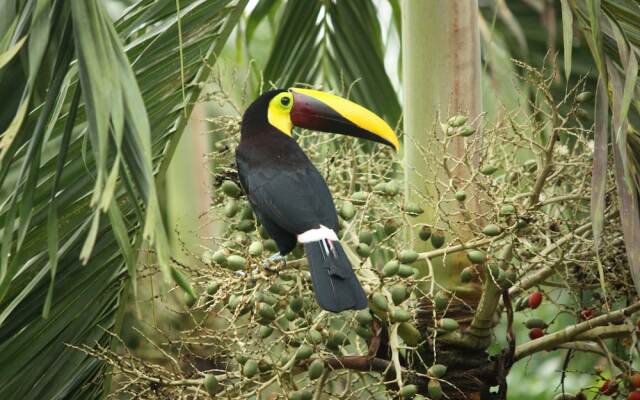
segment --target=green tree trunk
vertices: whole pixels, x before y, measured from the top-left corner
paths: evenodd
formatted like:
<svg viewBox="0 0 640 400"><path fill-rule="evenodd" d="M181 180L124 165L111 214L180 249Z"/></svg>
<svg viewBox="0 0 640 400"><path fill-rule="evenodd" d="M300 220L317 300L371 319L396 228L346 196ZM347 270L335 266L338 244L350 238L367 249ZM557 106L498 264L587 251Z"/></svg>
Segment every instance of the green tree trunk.
<svg viewBox="0 0 640 400"><path fill-rule="evenodd" d="M461 189L469 171L463 167L452 167L448 175L443 166L447 157L462 157L465 151L465 139L461 137L453 138L445 149L443 144L444 136L440 123L455 115L467 115L470 121L476 120L482 111L480 41L478 23L478 7L476 1L405 0L402 4L403 77L405 138L404 143L405 189L408 201L423 204L426 211L417 222L445 230L448 239L455 237L465 240L471 239L471 233L462 217L447 218L445 214L455 211L459 207L452 195L457 189ZM458 277L461 269L467 265L463 251L448 259L446 270L441 263L434 263L436 281L445 288L465 292L464 288L458 286ZM472 192L472 188L465 188L466 197L465 208L475 212L480 209L479 196ZM439 204L444 214L435 208L444 192L446 201ZM425 251L431 249L425 244L420 250ZM473 292L477 294L476 288L466 288Z"/></svg>
<svg viewBox="0 0 640 400"><path fill-rule="evenodd" d="M429 225L434 233L441 229L446 237L445 247L457 240L465 242L473 238L472 225L481 223L479 215L482 207L480 192L467 183L471 167L477 166L480 157L474 147L479 147L480 133L476 132L471 139L447 134L445 125L452 116L467 115L470 126L480 128L479 120L482 112L480 40L477 1L405 0L402 5L403 79L404 103L404 153L405 191L408 202L421 204L426 211L418 220L418 225ZM433 271L434 285L426 285L428 295L420 301L417 316L419 330L426 334L445 311L434 311L434 296L440 296L439 292L456 295L447 306L446 317L457 319L463 331L467 331L473 312L469 307L478 305L482 292L479 284L460 284L460 271L469 265L465 251L448 255L446 260L432 260L431 267L423 266L427 272ZM435 344L438 362L448 366L447 379L455 390L448 384L443 386L448 399L480 399L495 382L495 373L483 348L487 341L471 343L459 337L437 338ZM434 346L428 342L420 352L427 365L434 361ZM414 240L421 252L432 250L432 244ZM454 194L462 189L467 197L463 202L456 200ZM426 382L419 381L419 392L427 394ZM455 162L467 155L470 161L467 165Z"/></svg>

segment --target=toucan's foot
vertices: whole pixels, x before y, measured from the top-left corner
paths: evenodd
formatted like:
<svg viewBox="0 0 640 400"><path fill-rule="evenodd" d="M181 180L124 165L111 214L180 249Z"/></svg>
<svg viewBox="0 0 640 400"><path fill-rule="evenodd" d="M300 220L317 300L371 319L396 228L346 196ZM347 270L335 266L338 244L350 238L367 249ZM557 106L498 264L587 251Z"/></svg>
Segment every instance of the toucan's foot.
<svg viewBox="0 0 640 400"><path fill-rule="evenodd" d="M277 252L263 261L262 264L263 268L268 272L275 273L279 272L278 271L275 265L282 261L286 266L286 257L281 255L279 252Z"/></svg>

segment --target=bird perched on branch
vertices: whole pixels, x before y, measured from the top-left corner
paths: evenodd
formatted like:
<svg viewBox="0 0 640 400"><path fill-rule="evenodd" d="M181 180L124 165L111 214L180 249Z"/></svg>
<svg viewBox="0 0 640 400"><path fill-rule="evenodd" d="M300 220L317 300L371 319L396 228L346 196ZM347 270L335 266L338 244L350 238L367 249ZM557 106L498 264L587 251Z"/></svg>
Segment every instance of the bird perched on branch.
<svg viewBox="0 0 640 400"><path fill-rule="evenodd" d="M367 298L338 239L338 218L331 194L324 179L292 137L293 126L319 131L336 133L362 138L391 146L397 151L399 147L398 139L387 123L369 110L349 100L327 93L309 89L293 88L288 90L274 90L264 93L247 108L242 119L240 143L236 150L236 162L241 184L259 221L276 243L280 252L269 260L281 259L295 248L298 242L303 244L308 261L316 300L323 309L334 312L352 309L362 309L367 307Z"/></svg>

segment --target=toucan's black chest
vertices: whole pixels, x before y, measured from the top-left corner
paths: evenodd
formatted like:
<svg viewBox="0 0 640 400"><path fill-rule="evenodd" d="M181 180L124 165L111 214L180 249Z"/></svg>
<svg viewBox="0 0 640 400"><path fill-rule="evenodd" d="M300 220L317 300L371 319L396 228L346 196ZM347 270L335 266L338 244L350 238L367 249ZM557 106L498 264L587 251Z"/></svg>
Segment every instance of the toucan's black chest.
<svg viewBox="0 0 640 400"><path fill-rule="evenodd" d="M290 137L272 129L267 129L260 133L243 135L239 145L236 150L236 158L243 161L249 168L281 168L285 169L302 168L312 164L310 160L294 140Z"/></svg>
<svg viewBox="0 0 640 400"><path fill-rule="evenodd" d="M244 133L236 150L236 160L241 183L256 214L269 232L269 226L276 227L268 233L278 242L277 236L282 237L284 232L294 236L323 225L331 229L337 230L337 215L331 194L322 176L306 155L291 137L277 131L273 132L267 131Z"/></svg>

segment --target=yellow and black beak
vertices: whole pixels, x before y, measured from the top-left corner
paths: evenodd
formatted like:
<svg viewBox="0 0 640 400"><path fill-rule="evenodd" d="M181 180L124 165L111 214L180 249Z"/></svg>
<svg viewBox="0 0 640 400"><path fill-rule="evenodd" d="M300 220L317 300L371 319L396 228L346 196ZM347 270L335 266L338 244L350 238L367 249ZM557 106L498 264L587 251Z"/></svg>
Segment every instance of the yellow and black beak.
<svg viewBox="0 0 640 400"><path fill-rule="evenodd" d="M293 125L303 128L312 130L335 133L362 138L391 146L398 152L400 147L398 139L391 127L381 118L369 110L353 102L335 95L311 89L293 88L289 90L293 95L293 105L290 112L290 118Z"/></svg>

